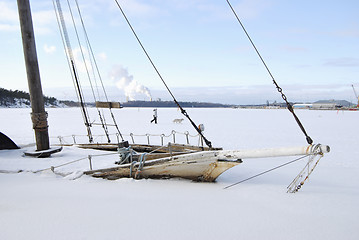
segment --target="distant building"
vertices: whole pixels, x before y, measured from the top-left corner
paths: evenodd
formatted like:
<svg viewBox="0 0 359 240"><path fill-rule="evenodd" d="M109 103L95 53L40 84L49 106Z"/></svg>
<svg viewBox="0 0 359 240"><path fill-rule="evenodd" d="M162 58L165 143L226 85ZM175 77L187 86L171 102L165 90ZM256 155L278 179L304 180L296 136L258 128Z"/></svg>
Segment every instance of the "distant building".
<svg viewBox="0 0 359 240"><path fill-rule="evenodd" d="M312 108L313 104L309 104L303 103L301 104L295 104L294 103L293 108L300 109L308 109Z"/></svg>
<svg viewBox="0 0 359 240"><path fill-rule="evenodd" d="M313 103L312 105L312 109L335 109L343 107L340 105L335 104L337 103Z"/></svg>
<svg viewBox="0 0 359 240"><path fill-rule="evenodd" d="M345 107L349 107L353 104L345 100L321 100L313 103L298 103L293 105L293 108L302 109L324 109L328 110L333 109L339 109Z"/></svg>
<svg viewBox="0 0 359 240"><path fill-rule="evenodd" d="M313 109L336 109L344 107L349 107L353 104L345 100L337 100L331 99L333 100L323 100L317 101L313 103Z"/></svg>

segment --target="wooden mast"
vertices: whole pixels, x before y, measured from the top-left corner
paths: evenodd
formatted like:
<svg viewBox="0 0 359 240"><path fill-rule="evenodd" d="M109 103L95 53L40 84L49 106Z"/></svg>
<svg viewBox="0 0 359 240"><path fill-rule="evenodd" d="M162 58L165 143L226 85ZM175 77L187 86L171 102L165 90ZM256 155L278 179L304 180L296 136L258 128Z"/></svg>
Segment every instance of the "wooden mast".
<svg viewBox="0 0 359 240"><path fill-rule="evenodd" d="M49 149L49 137L48 132L47 113L45 112L44 101L41 84L37 57L33 27L30 7L29 0L17 0L21 31L23 44L23 48L25 60L29 89L32 111L31 116L35 133L37 151L45 150Z"/></svg>

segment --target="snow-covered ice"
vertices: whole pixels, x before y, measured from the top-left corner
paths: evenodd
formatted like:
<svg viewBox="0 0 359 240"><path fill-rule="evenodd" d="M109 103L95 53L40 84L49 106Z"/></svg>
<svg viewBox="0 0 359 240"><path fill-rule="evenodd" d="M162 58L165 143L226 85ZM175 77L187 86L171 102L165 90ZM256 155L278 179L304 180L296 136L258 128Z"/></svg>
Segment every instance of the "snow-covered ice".
<svg viewBox="0 0 359 240"><path fill-rule="evenodd" d="M358 112L301 110L296 111L314 142L329 145L332 151L323 158L300 192L293 194L286 193L286 187L305 165L305 159L225 190L223 187L294 159L296 157L249 159L221 175L215 183L199 183L181 179L159 180L144 180L122 179L111 181L82 176L80 170L89 165L86 157L91 154L100 154L104 152L67 147L50 158L40 159L24 157L23 151L33 149L34 138L30 117L30 109L14 109L0 108L0 125L2 131L23 149L0 151L0 171L14 172L24 170L20 173L0 173L0 239L282 239L359 239L359 183ZM296 146L306 145L305 138L289 112L281 109L187 109L189 115L198 123L205 124L205 135L214 145L229 149L249 149L254 148ZM187 120L180 124L173 124L172 119L183 117L177 109L158 109L159 125L150 124L153 109L137 108L113 109L125 139L130 140L129 134L134 133L136 141L147 142L147 137L136 136L142 134L169 134L173 130L183 133L188 130L191 136L195 134ZM72 135L86 135L79 108L49 108L49 133L53 144L59 141L57 136L65 136L64 141L73 141ZM93 158L94 168L112 165L116 156ZM57 168L58 175L49 170L34 172L82 158L76 163ZM176 141L185 140L184 134L176 134ZM153 136L151 142L160 142L160 136ZM191 138L191 143L198 144L198 138ZM90 108L91 115L96 117L96 111ZM70 173L66 178L60 175Z"/></svg>

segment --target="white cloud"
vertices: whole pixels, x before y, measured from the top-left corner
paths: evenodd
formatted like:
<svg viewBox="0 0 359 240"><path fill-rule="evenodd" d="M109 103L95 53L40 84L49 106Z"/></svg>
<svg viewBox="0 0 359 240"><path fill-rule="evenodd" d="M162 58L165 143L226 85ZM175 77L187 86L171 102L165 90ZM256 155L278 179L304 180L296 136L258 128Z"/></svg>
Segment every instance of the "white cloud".
<svg viewBox="0 0 359 240"><path fill-rule="evenodd" d="M19 22L18 13L16 9L16 4L12 4L10 7L10 4L6 2L0 2L0 31L18 31L19 29Z"/></svg>
<svg viewBox="0 0 359 240"><path fill-rule="evenodd" d="M0 31L19 31L20 26L18 12L16 3L10 4L9 2L1 1L0 4ZM36 33L45 34L52 32L53 26L56 20L53 10L39 11L34 11L32 8L32 16L34 28Z"/></svg>
<svg viewBox="0 0 359 240"><path fill-rule="evenodd" d="M8 3L6 2L0 2L0 12L1 12L0 16L0 20L1 22L5 21L10 22L17 22L18 20L18 13L15 7L17 6L14 4L10 7Z"/></svg>
<svg viewBox="0 0 359 240"><path fill-rule="evenodd" d="M116 82L116 86L120 89L124 91L125 95L128 100L135 100L138 95L139 94L144 95L149 98L152 99L151 94L149 89L141 84L135 80L133 76L129 74L127 69L120 65L117 65L112 68L110 75L112 80Z"/></svg>
<svg viewBox="0 0 359 240"><path fill-rule="evenodd" d="M33 13L33 21L40 25L45 26L49 25L49 23L54 23L56 20L54 13L54 10L49 10L45 11L38 11Z"/></svg>
<svg viewBox="0 0 359 240"><path fill-rule="evenodd" d="M56 47L54 46L49 46L46 44L45 43L44 48L45 52L48 53L52 53L56 51Z"/></svg>
<svg viewBox="0 0 359 240"><path fill-rule="evenodd" d="M83 73L85 73L88 71L92 71L91 63L89 59L87 58L88 54L88 53L84 47L82 47L82 52L80 47L79 47L72 50L74 58L77 68L77 70ZM83 58L85 58L85 61L83 61ZM83 53L84 56L82 56L82 53Z"/></svg>
<svg viewBox="0 0 359 240"><path fill-rule="evenodd" d="M98 54L99 59L103 61L107 60L107 54L103 52L102 52Z"/></svg>
<svg viewBox="0 0 359 240"><path fill-rule="evenodd" d="M45 35L53 32L54 29L57 30L57 28L55 28L56 18L53 10L48 10L44 11L39 11L33 12L32 16L33 20L34 30L37 34L40 34Z"/></svg>
<svg viewBox="0 0 359 240"><path fill-rule="evenodd" d="M18 26L14 24L1 24L0 22L0 31L19 31L19 26Z"/></svg>

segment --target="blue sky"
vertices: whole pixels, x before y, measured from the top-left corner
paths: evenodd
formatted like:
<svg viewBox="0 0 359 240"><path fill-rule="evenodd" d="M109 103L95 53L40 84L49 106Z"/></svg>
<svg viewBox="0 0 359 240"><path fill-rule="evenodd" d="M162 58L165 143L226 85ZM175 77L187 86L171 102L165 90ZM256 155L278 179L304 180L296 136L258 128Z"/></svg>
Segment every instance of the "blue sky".
<svg viewBox="0 0 359 240"><path fill-rule="evenodd" d="M230 10L225 0L119 0L130 21L166 82L179 100L208 101L240 104L249 103L263 103L267 100L272 101L280 101L280 97L242 30ZM310 101L335 98L355 101L351 83L359 90L359 1L353 0L336 1L332 0L323 1L247 0L231 0L232 4L277 81L281 85L291 101ZM90 1L78 0L80 5L89 37L98 62L103 79L111 100L124 100L125 90L118 88L120 79L125 76L113 76L114 72L123 74L150 90L153 98L171 99L169 95L165 93L163 85L143 53L113 0L94 0ZM74 97L71 77L67 64L53 8L52 1L31 0L40 70L44 93L61 99ZM24 64L16 1L0 1L0 66L0 88L27 90L26 74ZM140 100L147 99L146 95L137 94L133 97ZM65 16L69 16L64 0L62 0ZM88 85L85 78L82 85ZM76 52L76 44L72 43Z"/></svg>

